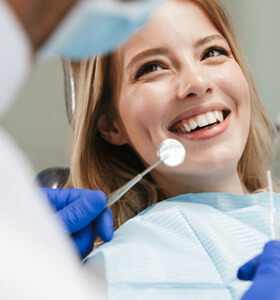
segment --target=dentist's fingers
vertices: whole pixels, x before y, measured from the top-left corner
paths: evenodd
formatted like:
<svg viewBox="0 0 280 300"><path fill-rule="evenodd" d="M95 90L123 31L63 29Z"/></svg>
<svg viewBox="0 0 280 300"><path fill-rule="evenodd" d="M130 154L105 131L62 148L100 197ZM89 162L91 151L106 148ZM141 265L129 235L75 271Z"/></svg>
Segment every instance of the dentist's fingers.
<svg viewBox="0 0 280 300"><path fill-rule="evenodd" d="M258 267L259 263L261 259L261 255L258 255L249 261L239 268L237 276L240 280L252 280Z"/></svg>
<svg viewBox="0 0 280 300"><path fill-rule="evenodd" d="M107 199L104 193L99 191L93 191L85 190L80 194L79 198L72 202L64 198L63 201L70 202L70 204L66 205L64 208L60 209L57 213L58 218L62 221L65 227L71 234L81 230L95 220L104 209L107 201Z"/></svg>
<svg viewBox="0 0 280 300"><path fill-rule="evenodd" d="M96 230L97 234L102 240L106 242L112 239L114 233L113 218L113 214L110 208L106 208L102 213L96 220L94 223L95 227L96 225Z"/></svg>
<svg viewBox="0 0 280 300"><path fill-rule="evenodd" d="M97 232L92 229L91 225L88 225L88 226L71 236L77 250L82 258L84 258L93 250L94 242L95 241L97 237Z"/></svg>

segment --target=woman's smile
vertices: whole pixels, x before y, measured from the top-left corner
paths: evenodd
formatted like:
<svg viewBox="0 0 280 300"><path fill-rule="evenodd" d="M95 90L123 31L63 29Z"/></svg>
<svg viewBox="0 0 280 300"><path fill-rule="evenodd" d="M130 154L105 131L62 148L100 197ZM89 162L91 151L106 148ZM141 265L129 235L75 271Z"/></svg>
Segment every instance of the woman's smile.
<svg viewBox="0 0 280 300"><path fill-rule="evenodd" d="M168 128L168 130L177 135L183 137L193 140L201 140L210 138L222 133L228 128L229 121L230 115L230 110L223 105L219 104L210 104L203 106L194 108L185 112L181 114L173 120Z"/></svg>

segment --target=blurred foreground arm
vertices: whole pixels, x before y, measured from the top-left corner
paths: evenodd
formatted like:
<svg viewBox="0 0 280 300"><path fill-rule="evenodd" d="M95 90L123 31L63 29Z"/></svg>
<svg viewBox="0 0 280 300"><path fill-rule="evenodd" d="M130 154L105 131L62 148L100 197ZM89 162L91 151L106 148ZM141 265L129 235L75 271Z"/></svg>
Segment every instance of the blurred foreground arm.
<svg viewBox="0 0 280 300"><path fill-rule="evenodd" d="M33 48L33 51L36 52L39 48L47 39L65 16L69 11L79 0L27 0L23 1L13 0L5 0L11 7L15 13L26 32L29 38Z"/></svg>
<svg viewBox="0 0 280 300"><path fill-rule="evenodd" d="M269 241L265 246L262 254L254 258L245 264L239 269L238 274L238 278L242 280L252 280L253 284L245 294L241 300L280 300L280 241Z"/></svg>
<svg viewBox="0 0 280 300"><path fill-rule="evenodd" d="M13 11L29 39L34 53L39 52L40 55L45 57L60 56L64 58L77 60L89 58L96 54L107 53L113 50L124 42L147 21L150 15L163 0L64 0L57 1L55 0L28 0L24 1L14 0L6 0L6 2Z"/></svg>

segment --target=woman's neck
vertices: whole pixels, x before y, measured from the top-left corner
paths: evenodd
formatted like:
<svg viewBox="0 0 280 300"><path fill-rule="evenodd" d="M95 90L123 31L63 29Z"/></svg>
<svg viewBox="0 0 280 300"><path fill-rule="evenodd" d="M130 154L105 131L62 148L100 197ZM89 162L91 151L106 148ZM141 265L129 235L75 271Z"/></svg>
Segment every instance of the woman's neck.
<svg viewBox="0 0 280 300"><path fill-rule="evenodd" d="M243 184L240 180L237 171L233 172L218 172L206 174L200 174L189 176L180 175L176 174L169 174L169 176L163 176L160 174L155 172L152 176L167 198L174 197L182 194L191 193L217 192L237 194L246 194L246 189Z"/></svg>

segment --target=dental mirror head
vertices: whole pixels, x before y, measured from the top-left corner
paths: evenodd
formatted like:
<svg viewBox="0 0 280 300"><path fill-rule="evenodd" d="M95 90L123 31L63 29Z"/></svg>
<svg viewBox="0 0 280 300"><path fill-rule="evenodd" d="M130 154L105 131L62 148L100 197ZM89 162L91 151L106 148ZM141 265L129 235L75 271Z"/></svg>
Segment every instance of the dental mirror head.
<svg viewBox="0 0 280 300"><path fill-rule="evenodd" d="M127 183L109 195L107 202L106 207L110 207L112 205L117 201L129 190L147 174L160 164L162 161L166 165L170 167L175 167L179 165L184 161L186 152L184 146L178 141L174 139L166 139L159 145L157 153L159 160L141 173L136 176Z"/></svg>
<svg viewBox="0 0 280 300"><path fill-rule="evenodd" d="M157 154L164 164L170 167L175 167L179 165L184 161L186 152L184 146L178 141L174 139L166 139L159 145L158 149Z"/></svg>

